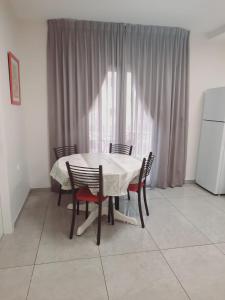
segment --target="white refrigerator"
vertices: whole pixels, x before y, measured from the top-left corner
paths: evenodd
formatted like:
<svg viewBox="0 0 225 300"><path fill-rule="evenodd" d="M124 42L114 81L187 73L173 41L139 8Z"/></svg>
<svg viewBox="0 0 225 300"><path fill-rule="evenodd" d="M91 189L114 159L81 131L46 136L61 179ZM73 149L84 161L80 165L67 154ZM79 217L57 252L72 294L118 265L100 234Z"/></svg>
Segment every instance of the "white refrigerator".
<svg viewBox="0 0 225 300"><path fill-rule="evenodd" d="M202 122L198 156L197 167L196 182L201 186L214 194L225 194L225 87L220 87L222 88L218 88L207 90L204 95L204 100L203 117Z"/></svg>

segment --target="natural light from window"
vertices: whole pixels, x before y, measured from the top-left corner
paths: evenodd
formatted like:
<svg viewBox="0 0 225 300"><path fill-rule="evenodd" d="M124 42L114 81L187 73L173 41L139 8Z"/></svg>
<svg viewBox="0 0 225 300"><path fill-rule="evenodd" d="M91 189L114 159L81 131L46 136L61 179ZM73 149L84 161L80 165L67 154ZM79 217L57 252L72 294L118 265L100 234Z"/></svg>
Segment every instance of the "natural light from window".
<svg viewBox="0 0 225 300"><path fill-rule="evenodd" d="M125 132L124 136L126 144L135 145L134 150L134 155L140 158L147 156L152 149L152 143L153 121L150 116L151 114L147 113L144 105L136 91L134 79L133 80L131 72L126 72L126 83L124 93L125 99L125 103L119 106L118 103L117 78L117 73L110 70L104 80L101 89L94 102L89 115L89 129L90 151L95 152L109 152L109 142L118 142L118 132L119 128L124 128Z"/></svg>

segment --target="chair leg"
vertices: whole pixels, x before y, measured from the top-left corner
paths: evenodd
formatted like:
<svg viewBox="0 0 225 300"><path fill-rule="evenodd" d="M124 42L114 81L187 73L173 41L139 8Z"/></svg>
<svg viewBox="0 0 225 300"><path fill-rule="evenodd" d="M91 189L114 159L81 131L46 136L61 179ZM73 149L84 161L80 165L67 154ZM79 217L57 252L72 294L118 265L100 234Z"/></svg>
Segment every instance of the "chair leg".
<svg viewBox="0 0 225 300"><path fill-rule="evenodd" d="M146 215L149 216L149 211L147 203L146 194L146 188L144 184L143 191L144 205L145 205Z"/></svg>
<svg viewBox="0 0 225 300"><path fill-rule="evenodd" d="M138 191L138 203L139 211L141 222L142 228L146 227L145 226L142 212L141 199L141 191Z"/></svg>
<svg viewBox="0 0 225 300"><path fill-rule="evenodd" d="M61 204L61 198L62 190L62 186L60 185L58 198L58 202L57 205L60 206Z"/></svg>
<svg viewBox="0 0 225 300"><path fill-rule="evenodd" d="M115 209L118 210L119 210L119 198L117 195L115 198Z"/></svg>
<svg viewBox="0 0 225 300"><path fill-rule="evenodd" d="M85 215L85 219L87 219L89 214L89 204L90 203L86 202L86 206Z"/></svg>
<svg viewBox="0 0 225 300"><path fill-rule="evenodd" d="M73 204L72 219L71 226L70 235L70 239L74 238L73 237L75 223L76 213L76 205L77 205L76 201L73 200Z"/></svg>
<svg viewBox="0 0 225 300"><path fill-rule="evenodd" d="M108 204L108 223L110 223L111 217L111 207L110 198L111 198L113 197L109 197Z"/></svg>
<svg viewBox="0 0 225 300"><path fill-rule="evenodd" d="M77 214L78 216L80 212L79 207L79 200L77 203Z"/></svg>
<svg viewBox="0 0 225 300"><path fill-rule="evenodd" d="M100 245L101 233L101 225L102 209L102 202L99 202L98 217L98 222L97 237L97 245Z"/></svg>
<svg viewBox="0 0 225 300"><path fill-rule="evenodd" d="M127 190L128 200L130 200L130 194L128 188Z"/></svg>
<svg viewBox="0 0 225 300"><path fill-rule="evenodd" d="M109 203L110 207L109 205L110 209L111 221L111 225L114 225L114 211L113 202L113 198L111 197L109 197Z"/></svg>

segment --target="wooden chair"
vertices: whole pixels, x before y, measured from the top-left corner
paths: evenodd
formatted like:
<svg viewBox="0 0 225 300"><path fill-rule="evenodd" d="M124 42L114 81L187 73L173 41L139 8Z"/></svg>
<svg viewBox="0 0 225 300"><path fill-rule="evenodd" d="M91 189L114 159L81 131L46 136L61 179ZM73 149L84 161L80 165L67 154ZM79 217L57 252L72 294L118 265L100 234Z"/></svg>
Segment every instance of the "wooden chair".
<svg viewBox="0 0 225 300"><path fill-rule="evenodd" d="M68 156L73 154L77 154L78 153L76 144L75 144L71 146L66 146L58 147L54 148L55 155L56 159L57 160L62 157ZM59 188L58 202L58 206L60 206L61 202L61 195L63 190L61 184Z"/></svg>
<svg viewBox="0 0 225 300"><path fill-rule="evenodd" d="M71 226L70 235L70 239L72 239L74 230L76 213L76 207L77 201L82 201L86 202L86 216L87 218L88 205L89 201L98 205L98 220L97 241L97 245L101 244L100 243L101 233L101 226L102 206L102 202L108 198L108 197L103 195L103 172L101 164L98 168L92 168L82 167L71 165L67 161L66 164L69 175L72 191L73 209ZM110 207L110 211L112 219L114 222L113 211L112 197L109 197ZM90 189L94 189L96 191L96 195L91 193Z"/></svg>
<svg viewBox="0 0 225 300"><path fill-rule="evenodd" d="M136 192L138 195L138 203L139 211L141 222L142 228L146 227L145 226L143 218L141 202L141 191L143 188L143 195L145 208L147 216L149 216L149 211L147 203L146 194L146 180L149 175L151 171L152 166L155 156L150 151L147 161L145 157L142 162L142 165L139 176L139 180L138 183L131 184L128 186L128 190L131 192Z"/></svg>

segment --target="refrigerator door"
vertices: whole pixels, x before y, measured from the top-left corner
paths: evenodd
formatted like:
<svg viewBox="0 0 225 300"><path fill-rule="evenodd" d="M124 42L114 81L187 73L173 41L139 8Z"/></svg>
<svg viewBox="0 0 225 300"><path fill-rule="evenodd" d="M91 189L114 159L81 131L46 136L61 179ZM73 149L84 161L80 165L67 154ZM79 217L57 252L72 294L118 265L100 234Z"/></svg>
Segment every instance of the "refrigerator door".
<svg viewBox="0 0 225 300"><path fill-rule="evenodd" d="M204 100L203 119L206 120L211 120L225 122L225 87L221 87L221 88L210 89L205 92L204 96Z"/></svg>
<svg viewBox="0 0 225 300"><path fill-rule="evenodd" d="M225 123L220 122L206 121L203 120L200 140L197 169L196 181L199 185L211 192L215 194L221 194L225 193L225 182L222 182L221 177L225 170L223 154L224 156L224 141L225 127Z"/></svg>

